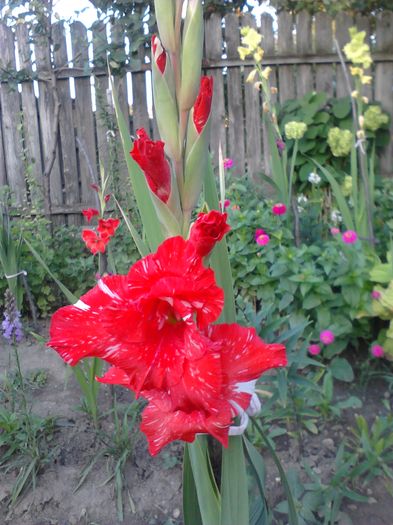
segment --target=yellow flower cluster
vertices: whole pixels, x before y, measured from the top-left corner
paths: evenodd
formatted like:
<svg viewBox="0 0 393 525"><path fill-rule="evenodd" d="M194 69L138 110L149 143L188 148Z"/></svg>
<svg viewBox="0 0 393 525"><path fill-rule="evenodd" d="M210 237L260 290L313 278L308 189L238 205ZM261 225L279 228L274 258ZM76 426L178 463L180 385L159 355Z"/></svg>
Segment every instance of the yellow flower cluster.
<svg viewBox="0 0 393 525"><path fill-rule="evenodd" d="M357 76L362 84L370 84L372 80L372 77L364 74L364 69L371 67L372 61L369 45L364 42L366 34L365 31L357 31L356 26L349 29L351 41L345 45L343 49L347 59L352 62L353 66L350 66L350 71L353 76Z"/></svg>
<svg viewBox="0 0 393 525"><path fill-rule="evenodd" d="M284 129L286 138L290 140L292 139L294 140L298 140L302 139L307 129L307 125L303 122L293 121L286 123Z"/></svg>
<svg viewBox="0 0 393 525"><path fill-rule="evenodd" d="M354 138L352 133L348 130L343 130L337 127L334 127L329 129L327 141L332 153L335 157L342 157L346 156L350 153Z"/></svg>
<svg viewBox="0 0 393 525"><path fill-rule="evenodd" d="M383 125L388 123L389 119L387 114L382 113L380 106L372 105L365 111L364 116L364 127L372 131L376 131L378 129Z"/></svg>
<svg viewBox="0 0 393 525"><path fill-rule="evenodd" d="M243 60L248 56L253 56L255 62L259 63L262 61L264 52L260 45L262 40L262 36L254 29L248 26L244 26L246 27L241 28L241 40L242 46L238 46L238 52L241 60Z"/></svg>

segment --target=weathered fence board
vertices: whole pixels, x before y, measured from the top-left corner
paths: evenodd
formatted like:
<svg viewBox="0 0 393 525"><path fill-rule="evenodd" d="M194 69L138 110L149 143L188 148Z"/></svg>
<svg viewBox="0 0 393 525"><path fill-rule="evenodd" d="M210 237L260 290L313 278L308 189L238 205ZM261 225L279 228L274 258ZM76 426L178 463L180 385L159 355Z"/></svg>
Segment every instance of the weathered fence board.
<svg viewBox="0 0 393 525"><path fill-rule="evenodd" d="M21 121L20 98L17 90L6 84L0 85L0 97L2 113L2 119L3 147L7 178L8 185L14 194L16 203L21 206L26 199L26 187L24 175L23 154L21 127ZM12 30L0 22L0 36L1 48L0 65L4 68L10 67L15 68L14 38Z"/></svg>
<svg viewBox="0 0 393 525"><path fill-rule="evenodd" d="M227 75L228 118L228 128L229 154L234 161L233 173L240 174L244 171L245 153L244 136L243 92L243 82L241 68L228 68ZM238 54L237 48L240 44L239 23L239 18L234 14L229 14L225 16L225 38L227 46L227 53L228 59L237 58Z"/></svg>
<svg viewBox="0 0 393 525"><path fill-rule="evenodd" d="M97 196L90 186L92 182L97 182L100 164L113 178L113 190L118 191L128 179L118 139L106 62L108 26L98 20L92 27L93 40L89 43L87 29L79 22L71 23L72 58L68 55L63 24L55 24L52 29L52 51L47 38L33 35L33 44L30 38L35 29L22 24L12 29L0 24L0 59L3 67L15 66L15 38L20 67L38 78L38 97L31 77L20 82L18 90L11 91L6 81L0 84L0 185L8 184L13 192L16 203L20 205L32 199L33 181L42 189L47 213L56 216L55 222L80 223L80 209L88 205L97 205ZM348 28L355 24L365 32L373 54L374 87L364 86L364 93L370 100L374 98L381 103L383 109L393 115L393 13L378 14L375 29L368 18L358 16L354 19L342 13L334 20L325 13L317 13L314 17L300 12L296 17L282 12L277 18L277 31L272 16L263 13L258 31L263 35L262 46L264 50L263 66L272 66L270 83L280 91L271 97L281 103L315 89L336 96L348 96L348 89L334 43L336 37L341 48L349 39ZM252 60L240 61L237 48L240 43L239 27L249 25L256 27L255 21L249 13L242 16L230 14L223 19L216 12L205 20L205 49L203 71L214 78L213 112L211 118L211 151L217 164L219 143L225 156L231 156L236 164L233 173L241 175L247 171L252 177L261 171L268 172L266 131L262 124L261 93L245 80L253 67ZM157 140L157 126L151 115L148 75L150 75L149 50L143 45L137 52L138 63L121 69L123 76L114 75L113 81L123 112L128 119L130 134L142 126ZM111 41L125 50L126 36L115 25L109 29ZM393 147L391 143L382 161L382 171L387 174L392 173ZM89 59L89 44L93 51L93 65ZM75 97L70 90L70 83L75 83ZM35 55L37 73L33 66Z"/></svg>
<svg viewBox="0 0 393 525"><path fill-rule="evenodd" d="M76 137L78 148L79 171L82 203L90 204L94 204L94 196L90 184L98 182L97 168L95 132L92 108L92 102L90 78L77 78L75 82L75 119ZM74 65L84 70L89 68L88 43L86 27L81 22L74 22L71 26L71 33L73 60ZM86 111L87 107L91 111Z"/></svg>
<svg viewBox="0 0 393 525"><path fill-rule="evenodd" d="M29 188L33 206L43 199L42 191L43 185L43 168L41 156L41 148L38 116L37 109L37 98L34 92L34 88L33 81L25 81L21 87L21 104L23 119L23 131L26 162L29 166L29 175L30 179ZM32 72L32 62L29 32L27 24L19 24L16 28L16 36L20 66L31 74Z"/></svg>

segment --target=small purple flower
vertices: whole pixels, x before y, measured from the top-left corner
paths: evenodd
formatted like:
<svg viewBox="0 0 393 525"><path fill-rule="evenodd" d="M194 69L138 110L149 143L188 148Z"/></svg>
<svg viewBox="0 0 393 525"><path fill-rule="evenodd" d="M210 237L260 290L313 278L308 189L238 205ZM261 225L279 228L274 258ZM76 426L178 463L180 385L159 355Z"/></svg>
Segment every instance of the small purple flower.
<svg viewBox="0 0 393 525"><path fill-rule="evenodd" d="M358 237L357 233L355 231L351 230L346 230L342 235L342 240L347 244L353 244L357 241Z"/></svg>
<svg viewBox="0 0 393 525"><path fill-rule="evenodd" d="M330 229L330 233L334 236L339 234L340 232L339 228L333 227L331 228Z"/></svg>
<svg viewBox="0 0 393 525"><path fill-rule="evenodd" d="M14 337L16 342L20 342L23 338L23 329L21 321L21 315L17 308L15 299L10 290L7 290L5 294L5 301L4 318L1 324L2 331L3 337L11 343Z"/></svg>
<svg viewBox="0 0 393 525"><path fill-rule="evenodd" d="M381 296L381 293L377 290L373 290L371 293L371 295L372 299L377 300L379 300Z"/></svg>
<svg viewBox="0 0 393 525"><path fill-rule="evenodd" d="M223 161L224 170L225 169L231 169L233 167L234 163L233 159L229 158L225 158Z"/></svg>
<svg viewBox="0 0 393 525"><path fill-rule="evenodd" d="M264 233L264 234L259 235L256 239L256 243L261 246L265 246L266 245L270 242L270 238L269 235L268 235Z"/></svg>
<svg viewBox="0 0 393 525"><path fill-rule="evenodd" d="M373 357L378 358L382 358L384 355L384 348L380 345L376 344L371 346L371 353Z"/></svg>
<svg viewBox="0 0 393 525"><path fill-rule="evenodd" d="M316 344L310 344L308 347L308 351L310 354L311 355L316 356L314 355L318 355L321 353L321 349L320 345Z"/></svg>
<svg viewBox="0 0 393 525"><path fill-rule="evenodd" d="M335 337L334 333L330 330L324 330L321 332L319 337L321 342L326 345L329 345L333 343L335 339Z"/></svg>
<svg viewBox="0 0 393 525"><path fill-rule="evenodd" d="M285 142L281 139L276 139L276 145L279 152L281 154L285 148Z"/></svg>

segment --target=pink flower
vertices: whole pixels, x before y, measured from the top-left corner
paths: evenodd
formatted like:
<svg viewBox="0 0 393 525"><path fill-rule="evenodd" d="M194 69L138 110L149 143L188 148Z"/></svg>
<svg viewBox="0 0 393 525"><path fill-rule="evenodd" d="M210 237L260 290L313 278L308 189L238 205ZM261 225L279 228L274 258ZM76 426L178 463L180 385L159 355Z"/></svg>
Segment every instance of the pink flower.
<svg viewBox="0 0 393 525"><path fill-rule="evenodd" d="M269 235L265 234L260 234L256 239L256 243L261 246L265 246L266 245L270 242L270 238Z"/></svg>
<svg viewBox="0 0 393 525"><path fill-rule="evenodd" d="M265 234L266 233L264 229L260 228L259 228L255 230L254 239L257 240L257 238L261 235Z"/></svg>
<svg viewBox="0 0 393 525"><path fill-rule="evenodd" d="M280 139L276 139L276 145L279 152L281 154L285 148L285 143L284 141Z"/></svg>
<svg viewBox="0 0 393 525"><path fill-rule="evenodd" d="M223 205L222 204L221 200L220 203L220 209L223 210L224 210L230 206L231 202L229 199L225 199Z"/></svg>
<svg viewBox="0 0 393 525"><path fill-rule="evenodd" d="M352 244L356 242L358 238L357 234L355 231L351 230L346 230L342 235L342 240L347 244Z"/></svg>
<svg viewBox="0 0 393 525"><path fill-rule="evenodd" d="M381 358L383 357L385 352L383 347L377 344L371 346L371 353L373 357L377 358Z"/></svg>
<svg viewBox="0 0 393 525"><path fill-rule="evenodd" d="M334 236L339 234L340 232L339 228L333 227L330 229L330 233Z"/></svg>
<svg viewBox="0 0 393 525"><path fill-rule="evenodd" d="M326 345L329 345L333 343L335 339L335 337L334 333L330 330L325 330L321 332L319 337L321 342Z"/></svg>
<svg viewBox="0 0 393 525"><path fill-rule="evenodd" d="M231 169L233 167L234 163L233 159L229 158L225 158L223 161L224 170L225 169Z"/></svg>
<svg viewBox="0 0 393 525"><path fill-rule="evenodd" d="M236 204L235 203L232 207L232 210L237 211L241 210L240 209L240 206Z"/></svg>
<svg viewBox="0 0 393 525"><path fill-rule="evenodd" d="M282 203L277 203L273 205L272 210L273 214L278 215L282 215L286 213L287 209L286 205Z"/></svg>
<svg viewBox="0 0 393 525"><path fill-rule="evenodd" d="M381 297L381 293L379 291L375 290L374 289L371 293L371 295L372 299L377 300Z"/></svg>
<svg viewBox="0 0 393 525"><path fill-rule="evenodd" d="M320 345L316 344L310 344L308 347L308 351L311 355L316 356L314 355L318 355L321 353L321 349Z"/></svg>

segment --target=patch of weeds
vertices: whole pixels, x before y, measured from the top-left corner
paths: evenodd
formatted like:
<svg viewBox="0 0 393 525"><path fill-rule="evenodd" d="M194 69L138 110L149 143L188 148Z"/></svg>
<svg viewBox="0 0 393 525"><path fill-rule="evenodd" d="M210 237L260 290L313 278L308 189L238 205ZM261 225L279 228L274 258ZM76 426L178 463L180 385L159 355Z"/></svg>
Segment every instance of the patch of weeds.
<svg viewBox="0 0 393 525"><path fill-rule="evenodd" d="M128 503L131 512L135 514L135 506L131 494L127 485L125 474L125 468L128 460L133 454L135 444L139 434L139 419L141 404L139 401L135 401L125 407L118 405L115 397L112 412L114 428L112 434L104 433L101 429L97 434L103 446L94 456L82 471L77 485L74 490L75 493L86 480L96 464L105 458L107 463L108 477L100 484L103 486L112 481L114 485L118 521L123 521L124 517L125 498Z"/></svg>

